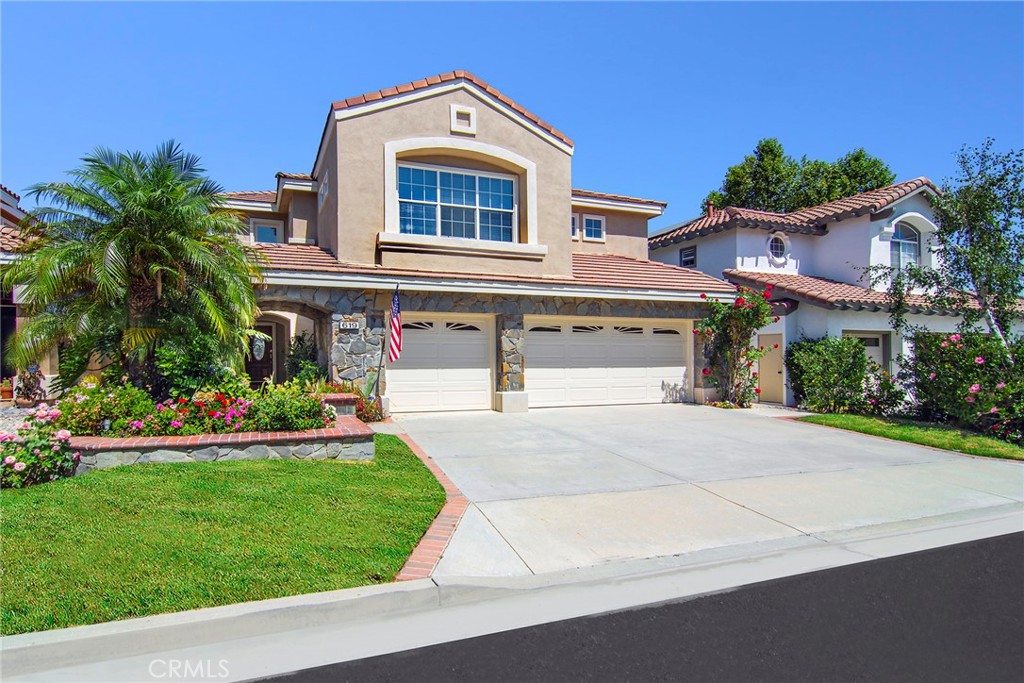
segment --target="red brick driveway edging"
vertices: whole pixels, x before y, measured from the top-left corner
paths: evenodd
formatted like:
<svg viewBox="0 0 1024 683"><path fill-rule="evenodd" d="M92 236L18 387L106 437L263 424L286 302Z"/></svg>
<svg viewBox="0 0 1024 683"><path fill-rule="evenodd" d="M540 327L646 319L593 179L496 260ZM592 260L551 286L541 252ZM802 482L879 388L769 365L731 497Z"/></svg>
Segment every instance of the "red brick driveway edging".
<svg viewBox="0 0 1024 683"><path fill-rule="evenodd" d="M446 502L396 577L395 581L403 581L426 578L431 575L453 535L457 525L468 506L468 500L432 459L406 434L400 433L395 435L401 439L426 466L444 488L447 498Z"/></svg>

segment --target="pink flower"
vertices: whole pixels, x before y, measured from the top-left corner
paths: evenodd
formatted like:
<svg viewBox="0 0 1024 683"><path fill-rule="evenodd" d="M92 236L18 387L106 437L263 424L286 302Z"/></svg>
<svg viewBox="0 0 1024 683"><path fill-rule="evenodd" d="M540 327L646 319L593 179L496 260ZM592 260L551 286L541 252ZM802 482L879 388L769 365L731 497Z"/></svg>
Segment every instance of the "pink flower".
<svg viewBox="0 0 1024 683"><path fill-rule="evenodd" d="M969 403L974 403L976 399L973 395L969 395L965 397L965 400Z"/></svg>
<svg viewBox="0 0 1024 683"><path fill-rule="evenodd" d="M973 394L975 394L979 392L981 388L982 387L978 384L974 384L969 388L969 392Z"/></svg>
<svg viewBox="0 0 1024 683"><path fill-rule="evenodd" d="M38 456L41 452L39 448L36 448L32 450L33 454Z"/></svg>
<svg viewBox="0 0 1024 683"><path fill-rule="evenodd" d="M999 411L997 407L993 406L990 410L989 412L993 414L998 413Z"/></svg>
<svg viewBox="0 0 1024 683"><path fill-rule="evenodd" d="M944 341L939 345L944 348L945 348L949 346L948 342Z"/></svg>
<svg viewBox="0 0 1024 683"><path fill-rule="evenodd" d="M14 470L20 472L25 470L26 466L27 465L23 462L16 462L13 466Z"/></svg>
<svg viewBox="0 0 1024 683"><path fill-rule="evenodd" d="M77 462L80 458L80 451L74 451L72 455L72 459Z"/></svg>
<svg viewBox="0 0 1024 683"><path fill-rule="evenodd" d="M5 431L0 431L0 443L8 441L12 441L16 438L15 435L9 433Z"/></svg>
<svg viewBox="0 0 1024 683"><path fill-rule="evenodd" d="M934 380L936 377L937 376L935 372L933 372L929 374L929 379Z"/></svg>
<svg viewBox="0 0 1024 683"><path fill-rule="evenodd" d="M949 337L949 340L954 342L958 342L961 340L961 336L958 334L954 334Z"/></svg>
<svg viewBox="0 0 1024 683"><path fill-rule="evenodd" d="M183 423L181 421L177 420L173 420L169 423L172 428L179 428L181 427Z"/></svg>
<svg viewBox="0 0 1024 683"><path fill-rule="evenodd" d="M978 364L984 364L986 360L982 357L976 357L975 359L975 363Z"/></svg>
<svg viewBox="0 0 1024 683"><path fill-rule="evenodd" d="M19 424L18 430L25 430L30 429L31 425L27 422L25 422L20 425Z"/></svg>
<svg viewBox="0 0 1024 683"><path fill-rule="evenodd" d="M58 444L54 444L51 448L52 451L54 452L58 452L60 449L60 445Z"/></svg>
<svg viewBox="0 0 1024 683"><path fill-rule="evenodd" d="M61 429L56 432L54 436L57 440L62 441L67 441L71 438L71 433L65 429Z"/></svg>
<svg viewBox="0 0 1024 683"><path fill-rule="evenodd" d="M1006 386L1005 383L1001 382L999 382L995 387L998 391L998 389L1002 389Z"/></svg>
<svg viewBox="0 0 1024 683"><path fill-rule="evenodd" d="M16 458L12 455L8 455L8 456L4 458L3 462L8 465L14 464L16 462Z"/></svg>
<svg viewBox="0 0 1024 683"><path fill-rule="evenodd" d="M144 422L138 420L134 420L129 423L129 426L133 429L140 429L144 427Z"/></svg>

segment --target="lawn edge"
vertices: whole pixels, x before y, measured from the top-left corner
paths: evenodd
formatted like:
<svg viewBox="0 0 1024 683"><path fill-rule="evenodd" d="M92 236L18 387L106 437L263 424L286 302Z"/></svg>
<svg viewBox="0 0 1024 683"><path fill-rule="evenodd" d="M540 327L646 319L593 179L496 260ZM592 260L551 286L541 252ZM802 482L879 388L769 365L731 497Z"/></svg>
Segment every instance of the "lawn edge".
<svg viewBox="0 0 1024 683"><path fill-rule="evenodd" d="M446 501L394 579L398 582L429 578L440 560L469 504L468 500L461 491L426 452L408 435L408 434L404 433L393 434L404 442L428 469L445 491Z"/></svg>
<svg viewBox="0 0 1024 683"><path fill-rule="evenodd" d="M946 453L950 453L964 457L1011 462L1024 463L1024 460L1010 457L1004 457L992 455L981 455L943 448L926 444L883 436L857 430L810 421L803 418L816 416L812 414L797 417L787 416L779 416L775 419L785 420L852 433L896 443L902 443L930 449Z"/></svg>

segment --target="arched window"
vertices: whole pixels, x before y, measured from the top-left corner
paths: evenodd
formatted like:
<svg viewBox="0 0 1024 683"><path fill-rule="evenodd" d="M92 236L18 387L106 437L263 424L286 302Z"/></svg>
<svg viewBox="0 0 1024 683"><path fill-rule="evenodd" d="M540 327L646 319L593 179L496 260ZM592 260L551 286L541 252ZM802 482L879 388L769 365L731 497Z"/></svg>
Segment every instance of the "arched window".
<svg viewBox="0 0 1024 683"><path fill-rule="evenodd" d="M910 264L919 265L920 261L920 234L915 228L904 222L898 222L891 240L891 266L895 268L903 268Z"/></svg>

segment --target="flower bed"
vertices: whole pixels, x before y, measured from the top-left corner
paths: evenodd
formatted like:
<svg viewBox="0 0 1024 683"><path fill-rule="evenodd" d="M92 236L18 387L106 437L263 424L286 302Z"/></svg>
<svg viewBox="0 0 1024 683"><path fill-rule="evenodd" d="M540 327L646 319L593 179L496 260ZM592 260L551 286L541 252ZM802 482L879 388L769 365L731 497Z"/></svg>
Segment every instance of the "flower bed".
<svg viewBox="0 0 1024 683"><path fill-rule="evenodd" d="M71 435L67 430L57 428L55 423L62 413L58 410L43 404L27 415L26 421L19 426L14 434L0 430L0 488L17 488L50 481L70 475L74 472L78 464L80 453L74 450L70 443Z"/></svg>

